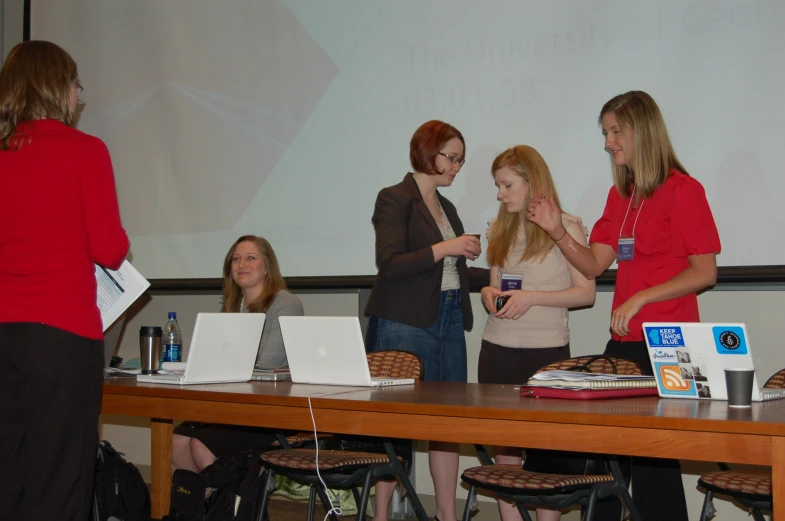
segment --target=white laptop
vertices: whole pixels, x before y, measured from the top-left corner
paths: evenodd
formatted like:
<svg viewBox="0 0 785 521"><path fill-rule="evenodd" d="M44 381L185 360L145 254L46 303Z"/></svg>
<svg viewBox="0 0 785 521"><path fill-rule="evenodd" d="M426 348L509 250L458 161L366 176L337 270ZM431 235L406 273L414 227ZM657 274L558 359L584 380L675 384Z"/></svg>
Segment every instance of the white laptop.
<svg viewBox="0 0 785 521"><path fill-rule="evenodd" d="M727 400L727 393L724 368L753 368L755 364L751 352L745 325L740 323L646 323L642 325L660 397L677 398L698 398ZM756 376L753 382L752 402L785 398L785 389L760 389Z"/></svg>
<svg viewBox="0 0 785 521"><path fill-rule="evenodd" d="M414 384L415 379L371 378L358 317L321 317L283 316L279 318L292 382L297 383L371 387Z"/></svg>
<svg viewBox="0 0 785 521"><path fill-rule="evenodd" d="M182 385L216 383L243 382L251 379L265 321L265 313L198 313L188 355L184 374L165 374L137 375L138 382Z"/></svg>

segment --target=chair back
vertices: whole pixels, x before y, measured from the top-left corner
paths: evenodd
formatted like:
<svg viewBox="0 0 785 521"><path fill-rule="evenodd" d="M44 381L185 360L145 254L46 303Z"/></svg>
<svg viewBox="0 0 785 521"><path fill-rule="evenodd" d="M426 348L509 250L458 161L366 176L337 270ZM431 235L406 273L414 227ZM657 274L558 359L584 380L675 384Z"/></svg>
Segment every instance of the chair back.
<svg viewBox="0 0 785 521"><path fill-rule="evenodd" d="M588 355L568 359L550 364L537 370L536 373L551 370L568 370L576 367L585 366L588 372L627 375L642 375L642 372L637 363L624 359L612 357L606 357L594 355Z"/></svg>
<svg viewBox="0 0 785 521"><path fill-rule="evenodd" d="M411 352L395 350L389 350L387 351L378 351L367 353L367 358L370 372L372 377L407 378L414 378L418 380L422 379L424 372L424 366L419 356Z"/></svg>
<svg viewBox="0 0 785 521"><path fill-rule="evenodd" d="M785 369L782 369L769 378L765 384L763 388L775 388L780 389L785 388Z"/></svg>

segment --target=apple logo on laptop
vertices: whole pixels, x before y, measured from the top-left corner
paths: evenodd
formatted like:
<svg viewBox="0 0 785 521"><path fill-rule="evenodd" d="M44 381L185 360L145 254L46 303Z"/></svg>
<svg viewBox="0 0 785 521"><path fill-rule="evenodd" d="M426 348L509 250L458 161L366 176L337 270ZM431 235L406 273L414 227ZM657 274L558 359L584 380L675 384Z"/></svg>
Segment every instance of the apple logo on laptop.
<svg viewBox="0 0 785 521"><path fill-rule="evenodd" d="M327 347L320 345L318 346L317 347L317 352L319 356L323 357L327 357L328 355L328 351Z"/></svg>
<svg viewBox="0 0 785 521"><path fill-rule="evenodd" d="M227 342L221 345L221 351L225 354L227 355L231 353L232 349L232 347L231 342Z"/></svg>

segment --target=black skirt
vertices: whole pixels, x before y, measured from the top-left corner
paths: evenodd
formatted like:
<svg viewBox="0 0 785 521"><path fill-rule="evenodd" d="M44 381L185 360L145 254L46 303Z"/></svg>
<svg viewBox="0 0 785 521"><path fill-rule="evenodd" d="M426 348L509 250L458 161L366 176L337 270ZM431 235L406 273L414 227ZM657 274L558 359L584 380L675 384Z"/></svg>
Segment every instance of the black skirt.
<svg viewBox="0 0 785 521"><path fill-rule="evenodd" d="M254 449L268 449L272 443L276 441L276 430L257 427L253 427L207 423L185 422L174 429L174 433L183 436L197 439L201 442L217 457L222 457Z"/></svg>

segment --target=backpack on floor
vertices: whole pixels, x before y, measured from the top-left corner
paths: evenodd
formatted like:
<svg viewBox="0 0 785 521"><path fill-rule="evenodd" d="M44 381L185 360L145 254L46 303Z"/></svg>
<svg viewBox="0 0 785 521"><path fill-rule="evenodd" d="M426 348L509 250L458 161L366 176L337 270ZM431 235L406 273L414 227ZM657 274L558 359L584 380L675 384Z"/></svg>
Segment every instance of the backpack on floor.
<svg viewBox="0 0 785 521"><path fill-rule="evenodd" d="M254 519L258 500L261 496L259 488L264 482L259 455L261 451L253 450L218 458L215 462L198 473L182 469L175 470L173 477L170 510L164 521L250 521Z"/></svg>
<svg viewBox="0 0 785 521"><path fill-rule="evenodd" d="M109 442L104 440L98 443L98 454L95 469L94 498L92 520L103 521L114 518L124 521L151 521L151 504L149 490L138 469L124 458L123 454L116 451Z"/></svg>

